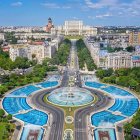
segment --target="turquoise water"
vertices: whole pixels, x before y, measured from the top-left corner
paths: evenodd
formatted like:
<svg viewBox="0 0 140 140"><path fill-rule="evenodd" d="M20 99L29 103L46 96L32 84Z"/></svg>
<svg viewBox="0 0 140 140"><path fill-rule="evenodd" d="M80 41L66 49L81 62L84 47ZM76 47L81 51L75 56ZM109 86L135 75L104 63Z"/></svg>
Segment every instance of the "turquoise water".
<svg viewBox="0 0 140 140"><path fill-rule="evenodd" d="M5 98L4 98L3 102L3 106L6 112L10 114L15 114L19 112L19 111L28 110L32 108L27 104L26 99L27 98L17 97L13 98L15 97L7 97Z"/></svg>
<svg viewBox="0 0 140 140"><path fill-rule="evenodd" d="M58 85L58 82L56 81L45 81L47 82L43 82L36 85L38 85L44 88L53 87Z"/></svg>
<svg viewBox="0 0 140 140"><path fill-rule="evenodd" d="M106 92L114 97L115 101L114 105L107 110L109 110L113 112L117 111L121 113L120 115L131 116L137 111L139 107L139 103L138 99L133 96L135 95L133 95L129 92L117 87L111 86L104 84L96 82L85 82L85 84L86 86L94 88L99 89ZM123 119L125 118L120 118L123 116L119 117L117 118L119 119L114 118L114 123ZM96 124L98 127L98 123L100 123L101 121L101 119L98 120L99 122L95 122L95 126ZM102 122L106 119L104 115ZM93 118L95 117L94 115ZM100 113L99 114L100 116ZM108 115L107 116L108 118Z"/></svg>
<svg viewBox="0 0 140 140"><path fill-rule="evenodd" d="M16 96L27 96L36 91L40 89L39 87L36 87L32 85L28 85L30 86L27 86L17 89L12 92L11 92L9 96L11 95Z"/></svg>
<svg viewBox="0 0 140 140"><path fill-rule="evenodd" d="M46 124L48 120L48 115L43 112L36 110L32 110L28 112L23 114L19 114L14 116L15 117L23 121L23 122L31 124L38 125L42 126Z"/></svg>
<svg viewBox="0 0 140 140"><path fill-rule="evenodd" d="M99 133L99 131L105 132L106 130L108 132L110 140L116 140L116 136L115 131L114 129L104 128L106 129L95 129L94 132L94 136L95 140L100 140Z"/></svg>
<svg viewBox="0 0 140 140"><path fill-rule="evenodd" d="M2 103L4 110L8 113L14 115L14 117L23 121L25 125L26 124L32 124L33 128L32 126L32 130L35 125L39 126L42 126L46 124L48 120L48 115L43 112L36 110L32 110L32 108L27 104L26 99L26 98L34 92L39 90L42 88L36 86L39 85L44 88L53 87L58 85L57 79L60 79L60 76L54 76L49 79L53 81L48 81L44 82L34 85L28 85L24 87L22 87L13 91L8 95L4 99ZM26 127L25 126L22 135L21 140L23 140L27 139L27 136L29 131L30 130ZM40 131L38 140L41 140L43 135L44 130L40 128Z"/></svg>
<svg viewBox="0 0 140 140"><path fill-rule="evenodd" d="M37 140L42 140L43 135L44 131L45 130L39 127L37 127L33 125L29 125L24 127L22 132L21 139L19 140L27 140L28 135L31 129L32 130L39 130L39 135Z"/></svg>
<svg viewBox="0 0 140 140"><path fill-rule="evenodd" d="M103 87L101 86L105 86L106 85L101 83L95 82L85 82L85 85L89 87L92 87L97 89Z"/></svg>
<svg viewBox="0 0 140 140"><path fill-rule="evenodd" d="M90 103L91 102L95 99L94 98L90 93L90 92L84 89L76 88L77 87L73 88L72 87L70 88L66 87L64 88L59 88L51 92L52 93L48 96L48 100L53 103L61 106L78 106Z"/></svg>
<svg viewBox="0 0 140 140"><path fill-rule="evenodd" d="M113 86L109 86L105 88L102 88L102 90L107 92L113 95L127 96L133 96L133 95L129 93L129 92L119 88Z"/></svg>
<svg viewBox="0 0 140 140"><path fill-rule="evenodd" d="M113 106L109 108L109 110L114 111L119 111L124 115L128 116L132 116L137 110L139 106L139 103L137 99L133 98L134 99L127 100L119 99L115 99L115 102Z"/></svg>
<svg viewBox="0 0 140 140"><path fill-rule="evenodd" d="M112 127L115 125L113 124L124 119L126 118L124 117L119 115L115 115L110 112L106 111L101 111L101 112L93 114L91 117L92 126L93 125L97 127L101 126L106 127Z"/></svg>

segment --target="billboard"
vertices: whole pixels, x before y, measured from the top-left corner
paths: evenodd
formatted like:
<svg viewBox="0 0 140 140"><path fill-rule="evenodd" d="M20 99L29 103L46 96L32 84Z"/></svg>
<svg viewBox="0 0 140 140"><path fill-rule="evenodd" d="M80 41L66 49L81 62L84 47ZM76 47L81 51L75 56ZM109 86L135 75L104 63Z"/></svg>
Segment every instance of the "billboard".
<svg viewBox="0 0 140 140"><path fill-rule="evenodd" d="M132 56L132 61L135 62L140 62L140 56L136 55L138 56L134 55L136 56Z"/></svg>

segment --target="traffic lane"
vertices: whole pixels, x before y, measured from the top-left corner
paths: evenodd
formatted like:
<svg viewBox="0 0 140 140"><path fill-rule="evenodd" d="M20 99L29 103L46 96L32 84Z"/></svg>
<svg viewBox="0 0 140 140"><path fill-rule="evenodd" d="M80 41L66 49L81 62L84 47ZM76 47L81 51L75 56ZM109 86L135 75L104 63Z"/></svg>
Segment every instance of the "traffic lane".
<svg viewBox="0 0 140 140"><path fill-rule="evenodd" d="M62 133L64 132L60 132L63 130L63 126L64 116L63 118L61 114L64 112L60 110L60 111L56 108L55 108L52 106L50 106L51 112L53 114L54 118L54 122L53 123L57 130L57 131L54 132L53 135L54 138L53 139L56 140L60 140L62 137ZM43 97L41 100L43 100L44 96ZM51 138L50 136L51 140L52 140L52 136ZM47 103L43 104L46 105L46 104ZM47 105L48 107L48 104Z"/></svg>
<svg viewBox="0 0 140 140"><path fill-rule="evenodd" d="M52 131L53 129L53 133L52 134L51 132L50 140L54 139L55 140L61 140L62 138L62 133L64 133L60 131L63 130L63 122L64 118L62 114L64 112L59 111L59 110L54 108L54 107L48 105L47 103L47 106L45 102L45 105L42 101L43 95L40 96L40 98L38 97L39 95L35 98L37 99L36 102L40 104L38 105L40 105L45 108L45 110L50 112L51 114L52 112L53 118L53 123L54 121L53 126L54 126L55 126L55 130L54 127L52 128L51 127L51 131L52 133Z"/></svg>
<svg viewBox="0 0 140 140"><path fill-rule="evenodd" d="M92 113L94 111L96 111L103 108L108 105L109 101L109 98L103 95L102 92L100 92L96 90L94 90L90 89L86 88L91 91L91 92L96 94L97 97L98 95L99 100L97 102L93 107L91 106L86 107L78 110L75 112L75 116L76 120L74 123L75 123L75 140L88 140L87 124L87 120L86 119L87 115L91 115L89 114ZM81 122L78 121L81 120ZM80 131L81 130L83 131Z"/></svg>
<svg viewBox="0 0 140 140"><path fill-rule="evenodd" d="M43 99L46 94L47 93L42 93L45 91L41 92L37 94L36 93L32 99L32 101L37 108L41 108L41 109L50 113L53 115L53 123L51 128L51 132L49 138L49 140L62 140L63 132L64 116L64 115L63 111L50 105L43 102ZM45 92L49 92L48 90Z"/></svg>

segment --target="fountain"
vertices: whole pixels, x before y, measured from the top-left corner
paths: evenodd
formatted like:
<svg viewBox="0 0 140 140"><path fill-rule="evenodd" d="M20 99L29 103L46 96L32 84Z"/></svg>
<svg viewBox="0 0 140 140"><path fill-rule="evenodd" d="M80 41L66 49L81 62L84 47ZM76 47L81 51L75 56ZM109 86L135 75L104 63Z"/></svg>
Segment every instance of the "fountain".
<svg viewBox="0 0 140 140"><path fill-rule="evenodd" d="M54 104L61 106L80 106L85 105L91 103L94 99L94 98L90 92L90 91L87 90L82 88L74 87L62 87L64 88L60 88L53 91L52 92L47 98L48 98L48 101Z"/></svg>

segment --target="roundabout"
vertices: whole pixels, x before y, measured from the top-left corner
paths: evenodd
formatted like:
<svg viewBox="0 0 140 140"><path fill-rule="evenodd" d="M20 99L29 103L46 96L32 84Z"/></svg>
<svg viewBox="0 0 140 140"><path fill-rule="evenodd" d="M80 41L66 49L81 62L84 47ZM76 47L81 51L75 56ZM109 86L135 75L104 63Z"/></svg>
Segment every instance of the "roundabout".
<svg viewBox="0 0 140 140"><path fill-rule="evenodd" d="M94 99L93 95L90 93L91 92L87 90L82 88L72 87L62 87L64 88L60 88L53 91L51 93L47 98L49 102L51 102L53 104L61 106L75 107L76 106L83 106L91 103Z"/></svg>

